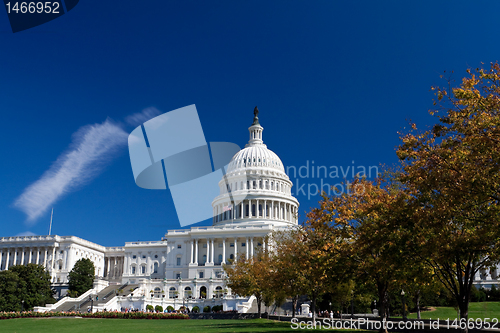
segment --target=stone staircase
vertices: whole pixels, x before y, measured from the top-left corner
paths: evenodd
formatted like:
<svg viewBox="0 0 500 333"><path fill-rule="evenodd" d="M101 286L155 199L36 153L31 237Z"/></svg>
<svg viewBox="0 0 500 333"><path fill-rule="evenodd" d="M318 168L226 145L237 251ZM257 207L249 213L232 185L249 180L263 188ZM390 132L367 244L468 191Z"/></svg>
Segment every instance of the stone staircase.
<svg viewBox="0 0 500 333"><path fill-rule="evenodd" d="M80 301L71 299L60 306L56 308L51 310L55 312L62 311L77 311L86 312L89 306L93 303L87 297ZM94 300L93 305L95 306L107 303L111 299L116 296L116 291L120 289L124 289L130 285L126 284L121 286L113 285L107 287L100 291L97 295L97 301L94 295Z"/></svg>

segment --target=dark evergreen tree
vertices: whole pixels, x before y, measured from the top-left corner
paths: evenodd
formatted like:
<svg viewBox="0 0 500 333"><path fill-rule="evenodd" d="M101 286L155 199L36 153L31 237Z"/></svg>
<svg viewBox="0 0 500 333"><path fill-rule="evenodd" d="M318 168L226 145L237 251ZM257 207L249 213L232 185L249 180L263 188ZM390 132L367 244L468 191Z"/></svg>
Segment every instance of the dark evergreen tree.
<svg viewBox="0 0 500 333"><path fill-rule="evenodd" d="M89 259L79 259L75 264L73 268L69 274L69 291L75 292L79 295L84 293L93 287L93 284L95 272L95 268L93 262Z"/></svg>
<svg viewBox="0 0 500 333"><path fill-rule="evenodd" d="M46 304L55 302L53 295L54 293L50 286L50 276L41 265L32 264L12 266L8 270L0 272L0 311L11 311L32 310L34 306L43 306Z"/></svg>
<svg viewBox="0 0 500 333"><path fill-rule="evenodd" d="M46 304L54 303L56 301L53 297L54 292L51 288L51 279L49 274L42 265L32 264L22 265L12 266L8 269L17 274L20 280L20 296L23 303L23 310L32 310L34 306L43 306Z"/></svg>
<svg viewBox="0 0 500 333"><path fill-rule="evenodd" d="M18 274L10 270L0 271L0 311L20 311L21 309L22 300L20 296L21 294L22 285L20 280Z"/></svg>

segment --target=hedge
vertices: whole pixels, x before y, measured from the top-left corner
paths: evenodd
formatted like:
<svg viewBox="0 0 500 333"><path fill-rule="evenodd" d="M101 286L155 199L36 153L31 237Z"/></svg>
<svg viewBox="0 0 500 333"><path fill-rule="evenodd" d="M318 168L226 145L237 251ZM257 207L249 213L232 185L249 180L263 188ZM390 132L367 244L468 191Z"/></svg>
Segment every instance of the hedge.
<svg viewBox="0 0 500 333"><path fill-rule="evenodd" d="M66 312L30 312L0 312L0 319L29 318L59 317L72 317L95 318L107 318L130 319L189 319L189 316L184 314L170 313L156 313L134 312L102 312L88 313Z"/></svg>

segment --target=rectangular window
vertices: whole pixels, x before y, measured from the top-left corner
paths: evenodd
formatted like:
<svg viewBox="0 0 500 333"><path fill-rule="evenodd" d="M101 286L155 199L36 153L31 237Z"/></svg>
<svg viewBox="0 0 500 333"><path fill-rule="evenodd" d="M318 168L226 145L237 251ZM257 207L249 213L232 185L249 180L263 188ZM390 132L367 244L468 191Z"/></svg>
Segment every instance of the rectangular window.
<svg viewBox="0 0 500 333"><path fill-rule="evenodd" d="M205 242L203 245L203 248L207 248L207 244Z"/></svg>
<svg viewBox="0 0 500 333"><path fill-rule="evenodd" d="M134 266L132 266L132 274L136 274L136 267Z"/></svg>
<svg viewBox="0 0 500 333"><path fill-rule="evenodd" d="M223 244L222 243L218 243L218 247L221 248L223 247Z"/></svg>
<svg viewBox="0 0 500 333"><path fill-rule="evenodd" d="M182 247L181 243L180 245L179 243L177 246L178 249L181 249Z"/></svg>
<svg viewBox="0 0 500 333"><path fill-rule="evenodd" d="M246 246L246 243L241 243L241 246L244 247Z"/></svg>
<svg viewBox="0 0 500 333"><path fill-rule="evenodd" d="M177 260L177 266L180 266L181 264L181 258L180 257L176 258Z"/></svg>
<svg viewBox="0 0 500 333"><path fill-rule="evenodd" d="M180 279L181 277L181 273L176 273L176 279Z"/></svg>
<svg viewBox="0 0 500 333"><path fill-rule="evenodd" d="M216 278L222 278L222 272L220 271L215 271L215 274Z"/></svg>
<svg viewBox="0 0 500 333"><path fill-rule="evenodd" d="M200 271L202 272L199 272L199 277L200 279L204 277L204 272Z"/></svg>
<svg viewBox="0 0 500 333"><path fill-rule="evenodd" d="M230 243L230 247L234 247L234 243Z"/></svg>
<svg viewBox="0 0 500 333"><path fill-rule="evenodd" d="M133 254L132 259L136 259L136 255L134 255Z"/></svg>

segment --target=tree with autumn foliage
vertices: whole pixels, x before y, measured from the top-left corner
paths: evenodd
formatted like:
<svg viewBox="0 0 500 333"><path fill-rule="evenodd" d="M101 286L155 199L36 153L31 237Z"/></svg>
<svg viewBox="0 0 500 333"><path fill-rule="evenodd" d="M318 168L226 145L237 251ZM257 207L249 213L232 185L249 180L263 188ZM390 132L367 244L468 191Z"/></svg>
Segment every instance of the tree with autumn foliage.
<svg viewBox="0 0 500 333"><path fill-rule="evenodd" d="M339 196L328 197L324 194L319 208L312 210L308 215L308 224L315 230L328 229L343 241L337 241L343 249L338 253L343 258L343 269L351 272L357 281L371 284L375 286L378 294L381 320L387 319L389 302L388 295L391 288L399 288L411 263L407 260L409 255L406 250L408 239L408 231L400 227L410 212L408 208L411 201L410 192L390 176L372 181L364 179L356 179L350 185L350 191Z"/></svg>
<svg viewBox="0 0 500 333"><path fill-rule="evenodd" d="M424 260L456 299L460 310L460 317L467 320L470 294L475 274L480 270L489 268L499 261L500 219L500 66L496 62L488 69L467 70L468 76L464 78L459 86L452 88L450 82L447 88L433 88L437 96L435 103L437 109L429 112L437 117L439 122L427 131L419 132L416 126L412 125L413 131L402 136L402 144L396 152L405 165L402 180L416 189L416 203L412 219L408 221L414 235L414 245Z"/></svg>
<svg viewBox="0 0 500 333"><path fill-rule="evenodd" d="M230 265L225 264L223 267L227 276L226 285L231 289L232 293L242 296L255 296L257 304L259 319L261 316L261 304L264 296L270 294L274 288L273 284L272 273L269 262L269 257L264 251L260 250L251 257L247 259L241 257Z"/></svg>

